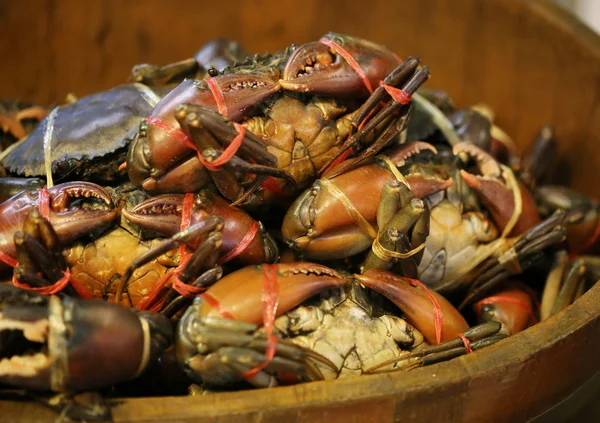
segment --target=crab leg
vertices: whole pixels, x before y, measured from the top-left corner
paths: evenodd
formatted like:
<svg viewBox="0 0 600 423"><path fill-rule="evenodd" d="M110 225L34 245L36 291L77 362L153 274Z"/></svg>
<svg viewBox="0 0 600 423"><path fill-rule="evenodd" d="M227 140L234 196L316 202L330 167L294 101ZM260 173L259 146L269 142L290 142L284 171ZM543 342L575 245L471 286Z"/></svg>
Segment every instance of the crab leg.
<svg viewBox="0 0 600 423"><path fill-rule="evenodd" d="M179 281L185 284L198 281L194 286L202 289L206 286L197 286L203 283L213 283L217 280L210 278L203 278L201 275L215 265L218 257L218 250L222 241L222 234L219 232L211 232L200 246L196 249L187 262L178 276ZM179 295L173 285L168 292L161 308L163 312ZM217 276L213 272L212 275Z"/></svg>
<svg viewBox="0 0 600 423"><path fill-rule="evenodd" d="M563 223L565 215L564 213L556 213L555 215L528 231L510 247L509 251L513 251L520 269L522 271L533 265L539 258L543 250L564 240L566 233ZM476 271L476 276L469 284L469 293L460 305L458 310L462 310L467 305L480 299L492 289L511 275L511 271L507 268L506 263L500 263L499 259L494 257L490 257L480 265L483 267Z"/></svg>
<svg viewBox="0 0 600 423"><path fill-rule="evenodd" d="M410 57L405 60L397 67L383 80L383 84L396 87L406 83L414 74L418 67L420 59L417 57ZM387 94L384 87L379 85L360 108L352 123L353 132L357 131L359 126L367 117L379 104Z"/></svg>
<svg viewBox="0 0 600 423"><path fill-rule="evenodd" d="M162 86L177 81L183 80L184 78L197 76L195 79L200 79L197 75L202 69L193 57L162 66L158 66L153 64L140 64L133 67L129 77L129 81L141 83L151 86Z"/></svg>
<svg viewBox="0 0 600 423"><path fill-rule="evenodd" d="M402 115L398 117L399 121L388 130L393 132L383 132L387 136L381 137L364 152L357 157L360 163L366 159L375 155L389 143L393 137L405 129L408 121L408 117L411 109L392 99L392 102L387 105L371 119L367 123L363 128L348 138L340 148L339 153L322 168L325 169L346 151L353 146L357 145L366 134L372 131L379 125L398 111L403 108ZM414 94L419 87L429 78L429 69L425 67L418 70L406 84L402 87L402 91L409 95Z"/></svg>
<svg viewBox="0 0 600 423"><path fill-rule="evenodd" d="M364 371L368 374L387 366L402 362L407 362L403 365L400 365L400 369L406 369L435 363L457 357L466 353L465 341L462 338L458 337L436 345L427 346L394 359L379 364ZM477 349L490 344L489 341L485 343L480 342L491 339L495 341L506 338L506 334L496 340L496 336L502 327L499 322L492 321L467 329L462 335L470 341L469 346L472 349Z"/></svg>
<svg viewBox="0 0 600 423"><path fill-rule="evenodd" d="M120 286L116 294L116 298L120 298L122 291L126 289L128 281L135 270L139 267L153 260L161 255L178 247L183 244L193 241L198 237L204 234L215 231L220 231L223 226L223 221L221 218L212 216L202 220L190 226L186 229L177 233L170 238L163 241L155 247L137 258L128 266L122 277L123 282Z"/></svg>

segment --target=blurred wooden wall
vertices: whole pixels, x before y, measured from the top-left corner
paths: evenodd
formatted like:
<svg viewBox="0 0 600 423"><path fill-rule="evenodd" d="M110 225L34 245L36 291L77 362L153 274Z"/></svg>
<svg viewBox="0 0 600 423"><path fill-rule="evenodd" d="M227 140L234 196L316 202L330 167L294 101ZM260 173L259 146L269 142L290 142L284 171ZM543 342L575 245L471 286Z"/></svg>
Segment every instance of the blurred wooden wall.
<svg viewBox="0 0 600 423"><path fill-rule="evenodd" d="M250 52L275 51L289 44L315 40L328 31L346 32L385 44L401 56L418 55L433 70L428 86L447 89L461 105L467 106L482 100L492 105L498 114L498 121L522 145L528 144L542 124L554 121L563 140L563 150L575 164L593 160L595 170L600 167L600 157L593 158L600 142L600 43L596 35L545 0L360 0L304 0L300 1L272 0L221 1L109 0L0 0L0 97L17 97L46 104L63 101L68 91L80 96L124 82L133 64L145 62L166 63L189 57L206 41L221 36L240 40ZM583 183L593 174L577 170L574 178Z"/></svg>

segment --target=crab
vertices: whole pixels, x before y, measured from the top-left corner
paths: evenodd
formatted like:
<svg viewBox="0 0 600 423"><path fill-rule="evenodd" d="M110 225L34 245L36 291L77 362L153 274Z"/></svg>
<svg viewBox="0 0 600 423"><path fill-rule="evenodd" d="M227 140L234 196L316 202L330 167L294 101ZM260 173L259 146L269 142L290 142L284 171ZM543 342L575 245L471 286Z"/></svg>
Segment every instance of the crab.
<svg viewBox="0 0 600 423"><path fill-rule="evenodd" d="M405 127L411 95L428 77L428 68L417 69L420 61L411 57L400 64L389 50L368 41L344 35L329 33L318 43L310 43L272 55L255 56L233 66L213 78L200 81L186 80L161 101L141 126L139 134L131 145L128 157L129 178L138 186L152 193L194 192L212 181L229 201L251 203L286 198L307 185L339 156L352 147L361 150L361 143L373 145L363 153L370 156L393 140ZM369 99L369 88L382 81L404 89L404 100L392 101L363 128L356 130L371 110L378 110L379 101L387 95L383 88L377 88ZM342 55L341 50L349 52L363 70L355 70Z"/></svg>

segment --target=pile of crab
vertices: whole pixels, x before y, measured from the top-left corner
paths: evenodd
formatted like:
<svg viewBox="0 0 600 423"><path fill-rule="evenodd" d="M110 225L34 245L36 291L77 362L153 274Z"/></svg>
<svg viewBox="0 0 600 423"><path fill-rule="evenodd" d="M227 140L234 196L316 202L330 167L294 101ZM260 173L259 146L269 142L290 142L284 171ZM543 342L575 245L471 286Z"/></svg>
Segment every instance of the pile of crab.
<svg viewBox="0 0 600 423"><path fill-rule="evenodd" d="M0 180L0 360L0 395L25 395L77 418L104 418L109 411L91 391L110 397L125 395L167 395L261 387L413 369L469 353L499 341L566 308L598 279L599 259L592 255L600 229L599 204L565 187L552 185L556 144L551 127L545 127L526 153L519 156L510 137L494 124L490 108L458 109L447 95L421 87L429 78L429 69L413 57L402 60L386 48L358 38L329 33L320 40L273 54L250 56L236 43L218 39L202 48L193 58L164 66L137 65L126 84L48 110L22 102L0 102L1 162L5 174Z"/></svg>

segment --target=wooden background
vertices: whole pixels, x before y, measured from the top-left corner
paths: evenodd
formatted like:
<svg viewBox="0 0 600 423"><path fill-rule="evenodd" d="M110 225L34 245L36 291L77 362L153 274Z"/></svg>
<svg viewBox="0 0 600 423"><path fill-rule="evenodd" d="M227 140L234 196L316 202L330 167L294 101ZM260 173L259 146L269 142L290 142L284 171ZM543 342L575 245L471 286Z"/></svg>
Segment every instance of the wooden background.
<svg viewBox="0 0 600 423"><path fill-rule="evenodd" d="M106 89L125 80L132 66L142 62L165 63L189 57L205 42L219 36L240 40L250 52L275 51L293 42L298 44L317 39L329 30L362 36L387 45L402 56L419 55L433 70L429 86L447 89L463 107L483 100L492 105L498 113L498 122L522 145L527 145L542 124L553 121L562 140L562 151L576 167L572 176L574 184L600 197L600 184L590 184L600 166L600 154L593 154L600 139L600 108L599 104L600 50L597 37L581 25L570 25L568 17L544 0L503 0L491 1L469 0L405 0L387 1L317 0L285 1L262 0L201 2L192 0L168 1L70 0L0 0L0 96L21 98L47 104L62 101L69 91L81 96L94 91Z"/></svg>

